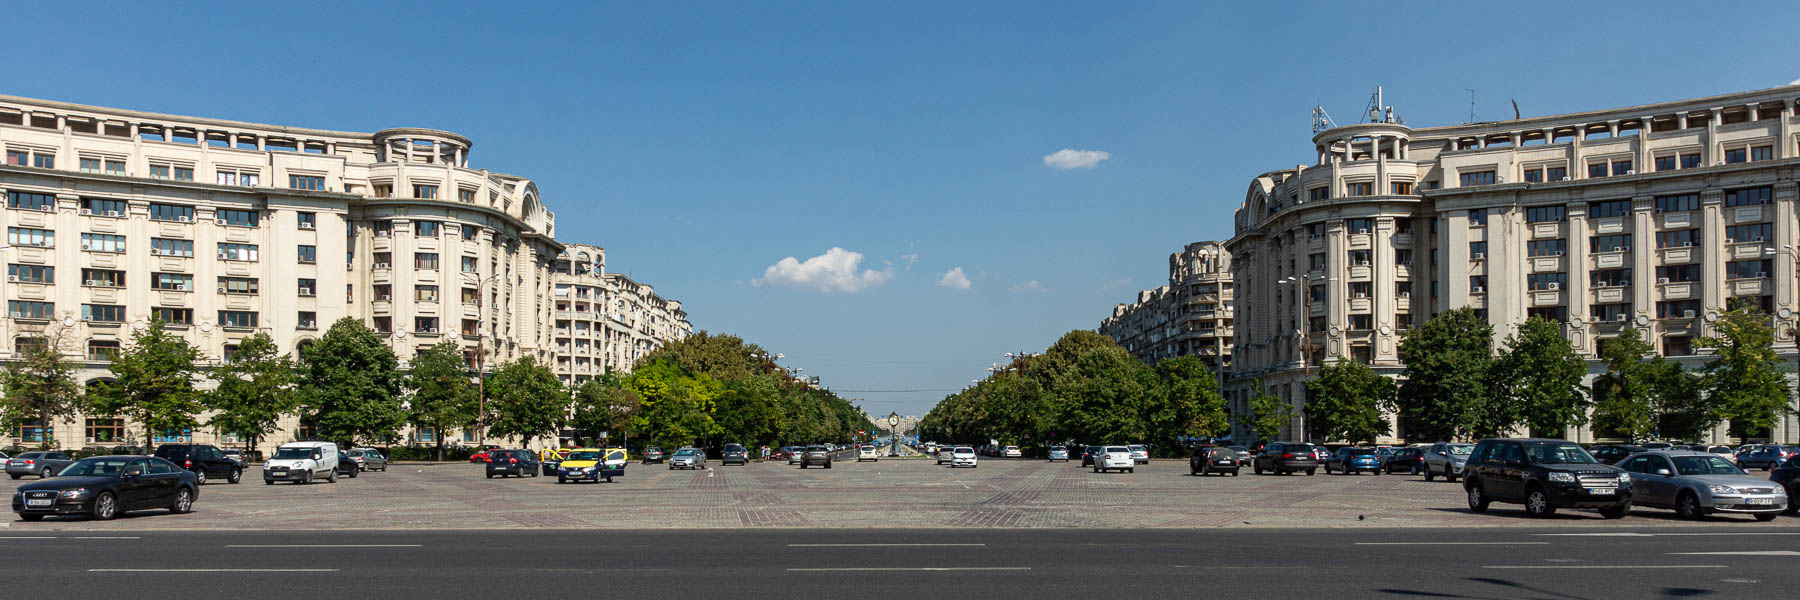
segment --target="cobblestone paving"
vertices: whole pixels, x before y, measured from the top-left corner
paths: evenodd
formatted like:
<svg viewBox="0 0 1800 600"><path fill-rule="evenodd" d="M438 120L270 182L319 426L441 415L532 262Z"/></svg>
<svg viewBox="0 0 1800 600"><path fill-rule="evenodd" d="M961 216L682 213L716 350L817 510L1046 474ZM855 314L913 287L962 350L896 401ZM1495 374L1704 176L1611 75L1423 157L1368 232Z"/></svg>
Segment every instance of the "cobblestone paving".
<svg viewBox="0 0 1800 600"><path fill-rule="evenodd" d="M37 530L276 529L604 529L819 527L824 528L1107 528L1544 526L1683 526L1667 510L1639 509L1625 519L1607 522L1591 511L1564 511L1549 521L1529 519L1515 506L1498 504L1485 516L1465 509L1460 485L1401 475L1329 475L1192 477L1182 461L1156 461L1133 472L1097 474L1069 463L984 458L979 469L954 469L925 460L889 460L871 463L837 462L832 469L801 469L780 463L722 466L696 471L671 471L661 465L630 465L626 476L612 483L556 485L554 477L486 480L481 464L395 465L392 470L310 485L263 485L254 469L239 486L213 482L202 489L193 515L171 516L159 511L136 512L109 523L52 517L42 522L0 521L0 530L14 533ZM10 496L23 481L0 479L0 488ZM1706 521L1712 524L1749 520L1732 517Z"/></svg>

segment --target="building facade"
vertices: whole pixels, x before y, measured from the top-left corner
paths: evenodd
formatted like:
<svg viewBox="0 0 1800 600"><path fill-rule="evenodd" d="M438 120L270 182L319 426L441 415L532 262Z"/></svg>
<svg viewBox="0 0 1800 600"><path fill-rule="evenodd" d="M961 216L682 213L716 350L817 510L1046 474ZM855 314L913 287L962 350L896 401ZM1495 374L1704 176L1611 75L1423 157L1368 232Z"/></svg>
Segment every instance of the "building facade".
<svg viewBox="0 0 1800 600"><path fill-rule="evenodd" d="M1627 328L1637 329L1663 353L1693 367L1703 362L1693 343L1733 301L1750 301L1772 315L1778 353L1795 358L1797 267L1796 176L1800 170L1800 87L1789 87L1575 114L1416 129L1391 118L1325 129L1313 137L1315 164L1263 173L1251 181L1227 246L1241 297L1257 300L1240 305L1228 398L1242 412L1253 384L1301 408L1312 369L1339 360L1357 360L1390 375L1401 371L1396 349L1403 331L1449 308L1468 306L1480 311L1502 339L1531 315L1559 322L1577 351L1590 358L1590 376L1603 370L1596 359L1601 346ZM1790 414L1768 434L1776 441L1800 440L1800 426ZM1283 439L1309 437L1303 411L1298 411ZM1588 442L1605 435L1583 427L1566 432L1570 438Z"/></svg>
<svg viewBox="0 0 1800 600"><path fill-rule="evenodd" d="M555 238L555 219L528 178L469 167L470 139L448 131L402 127L364 134L131 111L0 95L0 144L8 158L0 168L0 192L6 195L7 314L0 321L0 361L49 338L82 361L81 382L106 379L109 358L155 318L198 348L209 366L229 359L239 340L261 332L291 353L343 316L365 321L391 345L404 363L425 347L449 340L461 345L472 367L487 368L525 355L553 363L558 354L556 283L568 246ZM116 443L122 421L84 417L72 421L0 433L5 442L32 444L48 434L64 449ZM166 439L229 443L203 431L167 432Z"/></svg>
<svg viewBox="0 0 1800 600"><path fill-rule="evenodd" d="M1181 356L1198 356L1216 373L1223 373L1230 368L1234 311L1233 300L1234 295L1230 253L1219 242L1203 241L1189 244L1169 257L1169 284L1157 288L1140 291L1134 303L1116 305L1111 316L1102 321L1098 331L1114 340L1137 357L1147 362Z"/></svg>

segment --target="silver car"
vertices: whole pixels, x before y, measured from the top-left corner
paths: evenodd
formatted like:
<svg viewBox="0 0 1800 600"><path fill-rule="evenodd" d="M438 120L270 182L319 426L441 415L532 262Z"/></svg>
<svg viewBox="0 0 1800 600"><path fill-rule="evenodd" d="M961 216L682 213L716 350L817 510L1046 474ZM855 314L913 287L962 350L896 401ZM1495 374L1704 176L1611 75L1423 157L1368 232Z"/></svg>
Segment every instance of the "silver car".
<svg viewBox="0 0 1800 600"><path fill-rule="evenodd" d="M1474 445L1469 443L1459 443L1442 442L1431 445L1424 453L1424 478L1428 481L1439 475L1452 482L1461 476Z"/></svg>
<svg viewBox="0 0 1800 600"><path fill-rule="evenodd" d="M360 448L348 451L347 456L358 465L360 471L386 471L388 465L387 460L378 450L371 448Z"/></svg>
<svg viewBox="0 0 1800 600"><path fill-rule="evenodd" d="M1790 501L1782 485L1750 476L1726 458L1707 452L1669 450L1641 452L1622 460L1618 465L1629 474L1633 484L1632 501L1635 505L1674 509L1680 518L1693 520L1714 513L1735 513L1752 514L1760 521L1770 521L1786 510Z"/></svg>
<svg viewBox="0 0 1800 600"><path fill-rule="evenodd" d="M680 448L668 459L668 468L672 470L677 469L696 469L705 467L705 453L697 448Z"/></svg>

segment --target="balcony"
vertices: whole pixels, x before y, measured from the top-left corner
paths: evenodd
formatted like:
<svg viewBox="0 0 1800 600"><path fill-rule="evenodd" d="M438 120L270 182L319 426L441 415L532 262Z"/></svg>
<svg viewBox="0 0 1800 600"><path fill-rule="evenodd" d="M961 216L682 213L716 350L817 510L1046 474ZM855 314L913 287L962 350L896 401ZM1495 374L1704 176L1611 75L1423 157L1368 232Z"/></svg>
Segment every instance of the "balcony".
<svg viewBox="0 0 1800 600"><path fill-rule="evenodd" d="M1625 222L1623 217L1605 217L1592 220L1594 228L1594 233L1598 235L1613 234L1623 233L1625 230Z"/></svg>
<svg viewBox="0 0 1800 600"><path fill-rule="evenodd" d="M1594 255L1594 260L1595 268L1601 269L1616 268L1622 268L1626 266L1628 262L1626 252L1609 252Z"/></svg>
<svg viewBox="0 0 1800 600"><path fill-rule="evenodd" d="M1530 258L1530 270L1535 273L1546 272L1559 272L1564 270L1563 266L1564 260L1564 256L1542 256Z"/></svg>
<svg viewBox="0 0 1800 600"><path fill-rule="evenodd" d="M1661 290L1661 298L1665 300L1682 300L1698 297L1698 285L1694 283L1684 282L1679 282L1675 283L1658 283Z"/></svg>
<svg viewBox="0 0 1800 600"><path fill-rule="evenodd" d="M1665 248L1660 250L1662 257L1662 264L1670 265L1687 264L1693 262L1696 254L1693 247L1683 247Z"/></svg>

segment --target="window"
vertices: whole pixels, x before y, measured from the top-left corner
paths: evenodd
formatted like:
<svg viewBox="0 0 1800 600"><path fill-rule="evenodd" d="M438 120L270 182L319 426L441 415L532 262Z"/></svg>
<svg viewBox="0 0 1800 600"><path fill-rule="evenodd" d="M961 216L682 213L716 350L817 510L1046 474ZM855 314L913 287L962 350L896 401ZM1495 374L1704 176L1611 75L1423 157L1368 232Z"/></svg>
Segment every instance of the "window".
<svg viewBox="0 0 1800 600"><path fill-rule="evenodd" d="M1696 168L1700 166L1701 162L1701 155L1698 153L1684 154L1679 155L1680 168L1685 169Z"/></svg>
<svg viewBox="0 0 1800 600"><path fill-rule="evenodd" d="M1568 170L1566 166L1552 166L1545 169L1546 181L1551 182L1558 182L1568 180Z"/></svg>
<svg viewBox="0 0 1800 600"><path fill-rule="evenodd" d="M437 302L439 299L439 287L435 285L414 285L415 293L415 301L424 302Z"/></svg>
<svg viewBox="0 0 1800 600"><path fill-rule="evenodd" d="M191 291L193 287L193 278L192 274L168 273L152 273L151 284L153 289L164 291Z"/></svg>
<svg viewBox="0 0 1800 600"><path fill-rule="evenodd" d="M1692 318L1702 312L1702 302L1698 300L1686 300L1682 301L1657 302L1657 317L1663 319Z"/></svg>
<svg viewBox="0 0 1800 600"><path fill-rule="evenodd" d="M1589 218L1603 218L1627 216L1631 211L1631 200L1613 200L1611 201L1593 202L1589 204Z"/></svg>
<svg viewBox="0 0 1800 600"><path fill-rule="evenodd" d="M1744 243L1765 241L1773 238L1773 223L1753 223L1741 225L1728 226L1726 230L1727 243Z"/></svg>
<svg viewBox="0 0 1800 600"><path fill-rule="evenodd" d="M1590 305L1590 318L1598 322L1620 322L1628 319L1632 311L1632 303L1620 303L1618 304L1596 304Z"/></svg>
<svg viewBox="0 0 1800 600"><path fill-rule="evenodd" d="M218 280L221 291L228 294L259 294L259 278L231 277L219 277Z"/></svg>
<svg viewBox="0 0 1800 600"><path fill-rule="evenodd" d="M1528 289L1533 290L1558 290L1567 287L1567 274L1563 272L1554 272L1552 273L1538 273L1528 274L1527 278L1528 282Z"/></svg>
<svg viewBox="0 0 1800 600"><path fill-rule="evenodd" d="M1471 293L1484 293L1485 291L1487 278L1485 275L1469 276L1470 287Z"/></svg>
<svg viewBox="0 0 1800 600"><path fill-rule="evenodd" d="M1726 279L1747 279L1766 278L1773 268L1773 260L1750 260L1748 261L1735 261L1726 263Z"/></svg>
<svg viewBox="0 0 1800 600"><path fill-rule="evenodd" d="M193 241L188 240L157 238L152 238L151 255L182 257L194 257Z"/></svg>
<svg viewBox="0 0 1800 600"><path fill-rule="evenodd" d="M423 334L434 334L439 332L439 318L435 317L415 317L414 333Z"/></svg>
<svg viewBox="0 0 1800 600"><path fill-rule="evenodd" d="M439 255L436 253L414 253L415 263L414 268L418 270L429 270L434 271L439 269Z"/></svg>
<svg viewBox="0 0 1800 600"><path fill-rule="evenodd" d="M1373 190L1374 186L1372 182L1357 182L1353 183L1346 183L1346 192L1348 196L1352 197L1369 196L1374 194Z"/></svg>
<svg viewBox="0 0 1800 600"><path fill-rule="evenodd" d="M1687 336L1667 336L1663 338L1664 356L1669 357L1693 355L1692 342L1692 338Z"/></svg>
<svg viewBox="0 0 1800 600"><path fill-rule="evenodd" d="M8 279L15 282L49 284L54 283L54 267L33 265L13 264L8 266Z"/></svg>
<svg viewBox="0 0 1800 600"><path fill-rule="evenodd" d="M149 205L150 211L150 220L157 221L190 222L194 219L194 208L190 206L159 204L154 203Z"/></svg>
<svg viewBox="0 0 1800 600"><path fill-rule="evenodd" d="M32 319L45 320L54 317L54 303L48 302L26 301L8 301L9 317L17 319Z"/></svg>
<svg viewBox="0 0 1800 600"><path fill-rule="evenodd" d="M1472 260L1479 260L1485 257L1488 246L1487 241L1469 242L1469 254Z"/></svg>
<svg viewBox="0 0 1800 600"><path fill-rule="evenodd" d="M1531 223L1554 222L1560 222L1565 220L1566 216L1566 206L1560 205L1550 206L1528 207L1526 210L1526 222Z"/></svg>
<svg viewBox="0 0 1800 600"><path fill-rule="evenodd" d="M89 418L85 420L86 429L86 441L93 443L114 443L122 440L125 432L123 419L117 418ZM114 347L114 355L116 355L117 342L110 342ZM90 355L93 355L92 345L99 342L90 342Z"/></svg>
<svg viewBox="0 0 1800 600"><path fill-rule="evenodd" d="M1690 247L1701 242L1701 229L1687 229L1683 230L1665 231L1656 233L1656 248Z"/></svg>
<svg viewBox="0 0 1800 600"><path fill-rule="evenodd" d="M82 251L121 253L126 251L126 243L125 236L116 235L82 233L81 247Z"/></svg>
<svg viewBox="0 0 1800 600"><path fill-rule="evenodd" d="M216 181L217 185L252 187L260 185L260 178L259 171L253 170L221 168L216 174Z"/></svg>
<svg viewBox="0 0 1800 600"><path fill-rule="evenodd" d="M1632 285L1632 269L1627 268L1623 269L1611 269L1594 271L1590 273L1590 283L1594 288L1611 287L1628 287Z"/></svg>
<svg viewBox="0 0 1800 600"><path fill-rule="evenodd" d="M179 325L184 326L191 325L193 320L193 314L192 309L186 308L175 308L157 307L152 310L152 315L154 319L159 320L170 325Z"/></svg>
<svg viewBox="0 0 1800 600"><path fill-rule="evenodd" d="M441 228L440 223L433 221L414 221L414 234L418 237L427 237L434 238L438 237Z"/></svg>
<svg viewBox="0 0 1800 600"><path fill-rule="evenodd" d="M1395 252L1395 264L1402 266L1409 266L1412 264L1413 256L1413 251L1410 249L1397 249Z"/></svg>
<svg viewBox="0 0 1800 600"><path fill-rule="evenodd" d="M1616 160L1611 163L1612 167L1612 175L1616 176L1632 174L1633 172L1632 162L1629 160Z"/></svg>
<svg viewBox="0 0 1800 600"><path fill-rule="evenodd" d="M92 198L81 198L81 208L87 213L95 216L124 217L127 213L128 202L119 200Z"/></svg>
<svg viewBox="0 0 1800 600"><path fill-rule="evenodd" d="M1346 222L1346 229L1352 234L1366 234L1372 231L1372 219L1348 219Z"/></svg>
<svg viewBox="0 0 1800 600"><path fill-rule="evenodd" d="M478 258L476 257L465 256L461 258L461 271L464 273L476 273L478 269Z"/></svg>
<svg viewBox="0 0 1800 600"><path fill-rule="evenodd" d="M390 221L375 221L373 224L373 232L375 237L391 237L393 230L393 223Z"/></svg>
<svg viewBox="0 0 1800 600"><path fill-rule="evenodd" d="M49 211L53 209L56 201L54 195L28 192L8 192L8 208L43 211Z"/></svg>
<svg viewBox="0 0 1800 600"><path fill-rule="evenodd" d="M1314 202L1328 200L1330 197L1329 188L1323 187L1313 188L1308 190L1308 198L1309 202Z"/></svg>
<svg viewBox="0 0 1800 600"><path fill-rule="evenodd" d="M298 281L298 292L300 297L311 297L316 296L316 287L317 289L316 279L308 278L300 278Z"/></svg>
<svg viewBox="0 0 1800 600"><path fill-rule="evenodd" d="M392 300L392 284L378 284L373 286L373 290L377 301L387 302Z"/></svg>
<svg viewBox="0 0 1800 600"><path fill-rule="evenodd" d="M1528 318L1539 318L1558 323L1563 322L1567 320L1567 311L1565 306L1549 306L1545 307L1535 307L1526 309Z"/></svg>
<svg viewBox="0 0 1800 600"><path fill-rule="evenodd" d="M479 240L480 236L480 229L478 226L464 224L466 225L461 225L461 236L464 240L473 241Z"/></svg>
<svg viewBox="0 0 1800 600"><path fill-rule="evenodd" d="M479 299L477 288L465 287L461 289L461 303L470 305L477 304Z"/></svg>
<svg viewBox="0 0 1800 600"><path fill-rule="evenodd" d="M313 330L317 328L317 319L316 312L312 311L299 311L297 316L296 325L296 329L309 330Z"/></svg>
<svg viewBox="0 0 1800 600"><path fill-rule="evenodd" d="M305 264L311 264L316 263L316 246L310 245L299 245L297 248L297 254L299 262Z"/></svg>
<svg viewBox="0 0 1800 600"><path fill-rule="evenodd" d="M290 188L295 189L321 191L325 189L324 183L326 178L320 176L298 175L290 175Z"/></svg>
<svg viewBox="0 0 1800 600"><path fill-rule="evenodd" d="M1654 158L1653 167L1656 172L1676 170L1676 156L1672 154L1668 155L1658 156Z"/></svg>
<svg viewBox="0 0 1800 600"><path fill-rule="evenodd" d="M258 326L258 313L254 311L218 311L218 321L221 326L229 328L253 328Z"/></svg>
<svg viewBox="0 0 1800 600"><path fill-rule="evenodd" d="M32 166L42 168L55 168L55 155L50 151L33 149L7 150L7 164L19 166Z"/></svg>
<svg viewBox="0 0 1800 600"><path fill-rule="evenodd" d="M171 166L166 164L151 164L149 168L150 177L154 179L170 179Z"/></svg>
<svg viewBox="0 0 1800 600"><path fill-rule="evenodd" d="M391 184L374 184L372 187L373 195L378 198L385 198L392 197L392 192L393 188Z"/></svg>
<svg viewBox="0 0 1800 600"><path fill-rule="evenodd" d="M1372 283L1368 282L1352 282L1347 285L1347 290L1352 298L1368 298L1372 293Z"/></svg>
<svg viewBox="0 0 1800 600"><path fill-rule="evenodd" d="M374 252L372 258L375 269L387 269L391 268L392 260L392 252Z"/></svg>
<svg viewBox="0 0 1800 600"><path fill-rule="evenodd" d="M1411 195L1413 191L1413 182L1391 182L1391 193L1394 195Z"/></svg>
<svg viewBox="0 0 1800 600"><path fill-rule="evenodd" d="M125 287L125 272L117 270L91 269L82 269L83 285L99 287Z"/></svg>
<svg viewBox="0 0 1800 600"><path fill-rule="evenodd" d="M475 319L462 319L461 334L465 336L474 336L479 335L478 329L479 321Z"/></svg>
<svg viewBox="0 0 1800 600"><path fill-rule="evenodd" d="M1540 168L1536 169L1526 169L1523 173L1524 181L1531 183L1538 183L1543 182L1543 169Z"/></svg>
<svg viewBox="0 0 1800 600"><path fill-rule="evenodd" d="M8 244L14 246L26 246L48 248L54 248L54 231L28 228L8 227Z"/></svg>
<svg viewBox="0 0 1800 600"><path fill-rule="evenodd" d="M311 230L316 229L317 223L316 213L310 212L300 212L295 214L297 215L297 225L299 229L306 230Z"/></svg>
<svg viewBox="0 0 1800 600"><path fill-rule="evenodd" d="M420 199L435 199L437 196L438 185L427 185L417 184L413 186L414 192L413 197Z"/></svg>
<svg viewBox="0 0 1800 600"><path fill-rule="evenodd" d="M1615 252L1630 251L1632 234L1616 234L1614 235L1596 236L1589 239L1590 243L1590 252L1598 253L1605 252Z"/></svg>
<svg viewBox="0 0 1800 600"><path fill-rule="evenodd" d="M1354 330L1369 330L1373 329L1373 322L1372 315L1364 314L1359 314L1355 315L1350 315L1349 322L1349 329ZM1366 352L1367 346L1362 347Z"/></svg>
<svg viewBox="0 0 1800 600"><path fill-rule="evenodd" d="M1724 205L1728 207L1771 204L1772 200L1772 187L1760 187L1726 191Z"/></svg>
<svg viewBox="0 0 1800 600"><path fill-rule="evenodd" d="M1655 198L1655 213L1696 211L1700 210L1700 196L1696 194L1684 194L1682 195L1659 196Z"/></svg>
<svg viewBox="0 0 1800 600"><path fill-rule="evenodd" d="M467 188L459 188L458 193L458 200L462 202L469 203L475 202L476 194L476 190Z"/></svg>
<svg viewBox="0 0 1800 600"><path fill-rule="evenodd" d="M1482 172L1462 173L1459 176L1460 186L1464 187L1482 185L1493 185L1496 181L1495 171L1480 171Z"/></svg>
<svg viewBox="0 0 1800 600"><path fill-rule="evenodd" d="M1487 227L1488 209L1473 209L1468 211L1468 227Z"/></svg>
<svg viewBox="0 0 1800 600"><path fill-rule="evenodd" d="M1734 164L1747 162L1748 158L1748 150L1744 147L1740 147L1725 150L1724 156L1726 164Z"/></svg>
<svg viewBox="0 0 1800 600"><path fill-rule="evenodd" d="M31 419L21 422L18 428L16 437L18 441L30 443L41 443L54 438L54 426L44 427L38 419Z"/></svg>
<svg viewBox="0 0 1800 600"><path fill-rule="evenodd" d="M1367 250L1352 250L1348 252L1349 263L1354 266L1366 266L1371 264L1372 251Z"/></svg>
<svg viewBox="0 0 1800 600"><path fill-rule="evenodd" d="M101 169L100 159L83 157L79 159L79 171L85 173L99 173Z"/></svg>
<svg viewBox="0 0 1800 600"><path fill-rule="evenodd" d="M1656 267L1656 273L1659 283L1666 282L1672 283L1699 282L1702 275L1700 265L1672 265Z"/></svg>
<svg viewBox="0 0 1800 600"><path fill-rule="evenodd" d="M218 243L218 258L223 260L244 261L258 261L259 246L252 244L230 243Z"/></svg>
<svg viewBox="0 0 1800 600"><path fill-rule="evenodd" d="M216 212L218 224L241 227L257 227L259 221L257 212L248 210L220 209Z"/></svg>
<svg viewBox="0 0 1800 600"><path fill-rule="evenodd" d="M1396 228L1396 234L1410 234L1413 228L1413 224L1411 218L1398 218L1394 221Z"/></svg>
<svg viewBox="0 0 1800 600"><path fill-rule="evenodd" d="M1767 161L1772 159L1772 146L1758 146L1750 148L1750 161Z"/></svg>
<svg viewBox="0 0 1800 600"><path fill-rule="evenodd" d="M372 329L378 333L392 333L392 317L381 316L372 318Z"/></svg>
<svg viewBox="0 0 1800 600"><path fill-rule="evenodd" d="M106 322L123 322L125 318L125 307L117 305L83 304L82 309L82 319L87 321Z"/></svg>
<svg viewBox="0 0 1800 600"><path fill-rule="evenodd" d="M1593 163L1588 165L1588 178L1601 178L1607 176L1608 164L1601 161L1601 163Z"/></svg>

